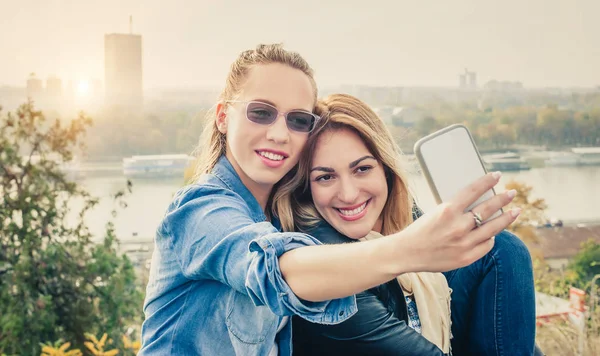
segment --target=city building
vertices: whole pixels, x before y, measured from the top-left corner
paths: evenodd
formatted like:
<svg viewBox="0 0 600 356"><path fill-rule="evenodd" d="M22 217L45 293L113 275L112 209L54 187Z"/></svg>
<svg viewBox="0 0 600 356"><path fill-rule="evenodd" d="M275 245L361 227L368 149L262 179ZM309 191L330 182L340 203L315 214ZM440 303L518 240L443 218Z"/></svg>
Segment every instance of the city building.
<svg viewBox="0 0 600 356"><path fill-rule="evenodd" d="M459 75L459 87L462 89L473 89L471 90L477 89L477 73L475 72L471 72L466 69L465 69L464 73Z"/></svg>
<svg viewBox="0 0 600 356"><path fill-rule="evenodd" d="M118 107L136 110L141 109L143 103L142 36L133 34L105 34L105 104L110 107Z"/></svg>
<svg viewBox="0 0 600 356"><path fill-rule="evenodd" d="M27 97L33 100L38 100L42 97L43 91L43 85L42 80L36 77L35 73L31 73L26 83L26 93Z"/></svg>

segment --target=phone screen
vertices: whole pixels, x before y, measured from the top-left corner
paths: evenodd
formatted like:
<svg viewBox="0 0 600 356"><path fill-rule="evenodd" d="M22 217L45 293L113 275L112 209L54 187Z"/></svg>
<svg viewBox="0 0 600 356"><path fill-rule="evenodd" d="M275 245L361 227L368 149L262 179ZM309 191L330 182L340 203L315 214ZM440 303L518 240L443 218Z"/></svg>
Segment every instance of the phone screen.
<svg viewBox="0 0 600 356"><path fill-rule="evenodd" d="M452 125L428 136L418 141L415 146L415 151L423 172L437 202L441 203L451 199L462 189L487 173L471 135L466 127L462 125ZM496 194L490 190L466 209L468 211ZM489 219L494 218L500 215L500 210Z"/></svg>

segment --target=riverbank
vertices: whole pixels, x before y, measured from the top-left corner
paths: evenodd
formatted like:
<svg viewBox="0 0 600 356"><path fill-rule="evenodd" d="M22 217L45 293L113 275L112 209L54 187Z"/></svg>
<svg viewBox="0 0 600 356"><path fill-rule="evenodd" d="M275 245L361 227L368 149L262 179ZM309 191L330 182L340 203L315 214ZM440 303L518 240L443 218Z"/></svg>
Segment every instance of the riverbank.
<svg viewBox="0 0 600 356"><path fill-rule="evenodd" d="M570 223L560 227L543 227L535 229L538 235L539 241L532 247L541 251L547 263L553 268L563 268L574 255L579 251L581 244L589 239L593 239L596 243L600 243L600 220L582 222ZM150 268L151 257L154 249L154 237L135 237L120 242L120 252L128 256L136 268L139 274L145 274Z"/></svg>

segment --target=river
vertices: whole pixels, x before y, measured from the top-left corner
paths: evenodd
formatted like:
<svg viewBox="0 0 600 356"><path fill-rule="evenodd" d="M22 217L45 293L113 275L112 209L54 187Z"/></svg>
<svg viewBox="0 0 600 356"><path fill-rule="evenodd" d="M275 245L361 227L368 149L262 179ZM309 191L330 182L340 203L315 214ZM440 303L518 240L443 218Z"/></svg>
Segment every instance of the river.
<svg viewBox="0 0 600 356"><path fill-rule="evenodd" d="M504 185L513 179L533 187L532 194L534 198L544 198L548 206L546 213L549 218L556 218L568 223L600 221L600 167L596 166L586 167L547 167L518 172L504 172L497 190L499 192L504 190ZM127 208L119 210L114 220L117 234L122 240L133 239L139 240L152 239L157 226L176 191L183 185L183 179L133 179L133 191L126 196ZM86 222L97 238L101 237L107 222L112 218L111 211L115 205L109 196L125 188L127 180L122 174L119 163L98 165L88 164L85 175L77 181L101 201L87 216ZM436 205L426 182L419 174L410 174L409 179L411 188L419 204L425 211ZM71 205L73 213L77 212L82 204L75 202Z"/></svg>

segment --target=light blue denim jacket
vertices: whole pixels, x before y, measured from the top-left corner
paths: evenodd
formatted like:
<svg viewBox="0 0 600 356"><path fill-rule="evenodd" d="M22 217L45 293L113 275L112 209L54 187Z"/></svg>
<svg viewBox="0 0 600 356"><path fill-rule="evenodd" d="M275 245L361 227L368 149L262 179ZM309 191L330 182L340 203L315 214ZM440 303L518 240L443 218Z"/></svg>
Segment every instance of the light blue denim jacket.
<svg viewBox="0 0 600 356"><path fill-rule="evenodd" d="M317 239L303 233L284 233L267 221L263 211L256 200L243 184L227 159L222 156L210 175L205 175L201 180L180 190L174 198L157 230L150 274L144 306L145 320L142 327L142 348L139 355L267 355L276 342L281 355L291 355L291 321L277 334L277 329L283 316L298 315L308 321L325 324L337 324L347 319L357 311L355 296L324 302L309 302L298 299L283 279L278 263L278 257L287 251L303 246L321 244Z"/></svg>

